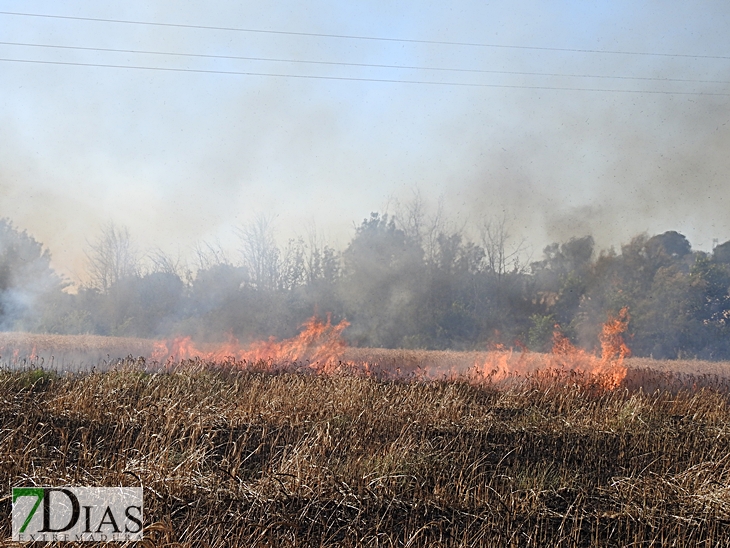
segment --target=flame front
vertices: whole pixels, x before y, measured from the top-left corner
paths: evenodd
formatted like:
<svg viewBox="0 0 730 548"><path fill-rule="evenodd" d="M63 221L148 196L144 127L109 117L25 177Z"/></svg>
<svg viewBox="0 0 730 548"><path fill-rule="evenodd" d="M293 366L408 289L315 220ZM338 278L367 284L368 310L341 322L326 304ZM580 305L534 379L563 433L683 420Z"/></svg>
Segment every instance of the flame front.
<svg viewBox="0 0 730 548"><path fill-rule="evenodd" d="M622 308L616 317L610 316L604 325L600 336L601 350L600 357L574 346L556 323L553 333L553 346L550 354L531 354L524 348L516 359L512 349L496 348L489 353L486 360L475 363L470 371L470 377L479 382L488 381L501 381L511 377L522 377L547 372L563 373L572 372L586 375L605 388L616 389L627 376L627 369L623 363L625 357L629 357L631 353L623 338L628 326L629 316L627 308Z"/></svg>
<svg viewBox="0 0 730 548"><path fill-rule="evenodd" d="M268 340L256 342L247 347L242 346L233 336L225 343L211 350L197 347L190 337L181 337L166 341L156 341L151 357L152 361L167 362L195 359L214 362L234 361L255 364L263 362L276 366L295 364L305 365L316 372L330 372L337 368L347 345L341 335L349 323L344 320L336 325L332 324L330 316L325 322L314 316L305 322L299 335L290 339L278 341L272 337Z"/></svg>
<svg viewBox="0 0 730 548"><path fill-rule="evenodd" d="M631 353L624 340L623 335L628 327L629 318L628 309L624 306L616 317L610 316L603 325L600 337L601 349L600 357L595 356L583 350L576 348L560 330L558 325L554 332L554 340L552 358L555 366L582 372L598 378L605 387L612 389L618 387L627 375L627 369L623 363L625 357L629 357Z"/></svg>
<svg viewBox="0 0 730 548"><path fill-rule="evenodd" d="M605 388L613 389L619 386L628 372L622 361L631 354L623 339L629 320L628 310L624 307L616 317L609 317L600 335L601 355L597 356L574 346L556 324L553 336L553 348L550 354L531 353L523 346L521 353L499 345L486 352L477 353L470 364L447 363L450 357L439 354L441 360L433 360L425 357L416 370L394 364L384 367L376 356L388 351L380 349L357 349L357 358L344 359L349 352L342 334L349 324L346 320L334 325L329 316L325 322L313 316L303 324L301 332L296 337L279 341L273 338L243 347L233 336L225 343L212 348L196 345L189 336L156 343L150 359L167 364L190 359L199 359L206 362L234 362L241 367L261 367L273 371L296 369L328 374L343 371L365 375L383 375L393 377L409 377L423 380L465 377L473 383L482 383L529 376L535 374L557 372L576 372L585 375ZM474 354L460 353L467 357Z"/></svg>

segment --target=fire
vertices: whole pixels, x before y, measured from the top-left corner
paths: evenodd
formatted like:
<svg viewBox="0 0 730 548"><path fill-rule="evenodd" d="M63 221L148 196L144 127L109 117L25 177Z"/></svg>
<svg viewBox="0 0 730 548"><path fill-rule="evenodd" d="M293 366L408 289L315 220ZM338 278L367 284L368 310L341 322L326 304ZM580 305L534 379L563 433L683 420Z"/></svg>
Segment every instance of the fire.
<svg viewBox="0 0 730 548"><path fill-rule="evenodd" d="M196 346L190 337L181 337L166 341L157 341L150 359L158 362L197 359L214 362L233 361L249 364L256 364L266 362L273 366L297 364L308 367L316 372L330 372L336 369L340 363L342 354L347 346L341 334L350 323L344 320L338 324L333 325L329 316L325 322L313 316L303 324L301 332L294 338L278 341L272 337L268 340L256 342L247 347L242 346L233 336L226 343L211 350Z"/></svg>
<svg viewBox="0 0 730 548"><path fill-rule="evenodd" d="M508 348L501 344L491 346L486 359L479 358L473 365L469 371L468 376L472 382L481 383L485 381L502 381L511 377L523 377L529 374L530 368L530 362L526 359L528 356L528 350L523 346L518 358L514 360L514 349Z"/></svg>
<svg viewBox="0 0 730 548"><path fill-rule="evenodd" d="M279 342L272 338L267 341L253 344L247 352L244 358L250 361L272 360L276 362L295 363L307 360L316 371L326 372L334 370L341 360L342 355L347 345L341 335L345 328L349 326L348 322L344 320L336 325L332 325L330 317L325 323L312 316L303 326L303 329L297 337Z"/></svg>
<svg viewBox="0 0 730 548"><path fill-rule="evenodd" d="M503 381L510 378L546 375L549 377L551 372L558 374L573 372L581 374L609 390L618 387L627 375L627 370L622 361L631 354L622 336L627 330L629 319L628 308L622 308L616 317L610 316L604 325L600 336L601 354L598 356L576 347L561 330L556 323L553 333L553 347L551 353L546 355L529 352L524 346L520 345L521 351L517 357L512 349L497 346L489 352L487 358L476 361L469 372L469 376L474 382L495 381Z"/></svg>
<svg viewBox="0 0 730 548"><path fill-rule="evenodd" d="M607 321L603 324L602 332L599 337L601 345L601 357L596 356L574 346L556 324L553 336L553 350L551 356L551 365L557 369L569 369L588 374L596 378L607 388L617 388L627 375L627 369L623 364L624 358L629 357L631 353L622 336L627 331L629 319L628 308L624 307L619 311L618 315L614 317L610 315Z"/></svg>
<svg viewBox="0 0 730 548"><path fill-rule="evenodd" d="M628 373L622 361L631 354L623 339L629 320L628 309L623 308L616 317L609 316L600 336L601 354L597 356L574 346L556 324L553 336L553 348L550 354L531 353L521 344L517 352L512 348L496 344L487 352L454 354L473 357L471 362L460 366L448 358L452 355L441 355L437 361L424 357L415 369L402 367L402 360L384 367L373 354L378 352L361 349L353 359L344 359L351 354L341 334L350 325L346 320L334 325L329 316L325 322L313 316L303 324L301 332L295 337L279 341L273 338L244 346L232 336L226 343L213 347L195 344L189 336L156 343L151 359L157 362L170 364L190 359L199 359L206 362L232 362L241 367L263 367L271 371L294 370L328 374L343 371L354 374L419 379L465 378L475 383L480 383L535 376L576 372L609 389L617 388Z"/></svg>
<svg viewBox="0 0 730 548"><path fill-rule="evenodd" d="M601 355L604 362L614 362L620 365L625 357L629 357L632 353L625 343L623 336L627 329L630 318L628 312L628 307L623 307L615 318L610 316L607 322L603 325L603 329L600 338L602 353Z"/></svg>

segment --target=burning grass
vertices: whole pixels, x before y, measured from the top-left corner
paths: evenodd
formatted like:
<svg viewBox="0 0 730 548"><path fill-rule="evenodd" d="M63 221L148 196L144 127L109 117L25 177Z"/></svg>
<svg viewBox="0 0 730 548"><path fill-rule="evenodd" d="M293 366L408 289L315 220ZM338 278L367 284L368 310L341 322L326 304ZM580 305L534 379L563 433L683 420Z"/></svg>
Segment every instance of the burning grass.
<svg viewBox="0 0 730 548"><path fill-rule="evenodd" d="M633 371L630 376L626 360L631 354L623 339L629 320L628 311L624 307L616 317L609 317L600 336L601 353L597 356L573 346L556 325L552 352L548 354L528 352L524 347L517 352L512 348L496 347L487 352L463 352L348 348L342 336L348 325L346 321L335 324L312 317L303 326L298 336L280 342L272 338L245 346L231 336L225 344L198 344L189 337L179 337L167 340L119 339L109 337L12 334L0 335L0 354L5 356L4 365L15 368L38 364L73 371L99 367L107 368L124 356L144 358L148 369L170 368L181 361L190 360L230 364L241 370L265 368L269 372L302 372L320 374L344 373L393 379L422 380L460 379L479 385L528 378L578 375L609 389L625 386L637 387L636 381L643 375ZM665 371L661 386L698 386L693 374L687 375L679 371ZM711 380L705 370L700 386L719 387L727 375L717 375Z"/></svg>
<svg viewBox="0 0 730 548"><path fill-rule="evenodd" d="M669 546L726 546L730 533L730 402L727 395L704 389L676 393L610 390L577 373L536 376L499 386L451 380L412 382L341 373L325 375L265 372L267 363L245 370L192 360L156 374L146 373L140 360L125 362L120 370L70 375L25 371L0 373L0 471L2 484L144 485L147 544L151 546ZM1 521L2 536L9 538L9 520ZM10 500L5 496L0 513L10 514Z"/></svg>
<svg viewBox="0 0 730 548"><path fill-rule="evenodd" d="M0 343L6 365L23 369L0 372L0 478L5 485L144 485L147 546L666 546L726 546L730 533L730 389L724 363L703 370L703 362L676 364L631 358L621 336L628 318L623 312L605 324L600 357L573 347L556 328L553 353L542 354L498 348L488 352L440 352L346 348L340 335L346 324L309 320L299 337L284 341L271 340L245 347L232 340L221 346L196 345L189 339L154 341L7 334ZM102 356L101 368L65 374L27 367L55 366L78 355ZM4 520L0 533L9 538L9 520ZM10 513L9 496L4 497L1 512ZM112 356L143 356L114 360Z"/></svg>
<svg viewBox="0 0 730 548"><path fill-rule="evenodd" d="M269 371L305 371L318 374L353 373L369 376L431 380L441 378L464 378L473 383L480 384L500 381L517 376L524 377L540 372L572 372L591 376L608 388L617 388L628 373L622 361L631 354L622 337L628 325L628 311L624 307L616 318L611 317L604 326L601 338L601 356L597 357L573 346L560 330L559 325L555 326L553 351L549 356L530 354L523 350L517 359L513 359L513 350L498 347L487 353L427 353L425 360L423 353L412 353L410 359L401 353L398 362L384 363L370 353L349 352L341 333L350 325L345 321L333 325L329 316L325 322L313 316L303 326L298 336L280 342L273 338L244 346L231 336L225 344L198 345L189 337L179 337L165 341L153 341L147 355L152 363L169 366L180 361L194 359L219 363L228 362L241 369L249 369L253 363L258 368L265 362Z"/></svg>

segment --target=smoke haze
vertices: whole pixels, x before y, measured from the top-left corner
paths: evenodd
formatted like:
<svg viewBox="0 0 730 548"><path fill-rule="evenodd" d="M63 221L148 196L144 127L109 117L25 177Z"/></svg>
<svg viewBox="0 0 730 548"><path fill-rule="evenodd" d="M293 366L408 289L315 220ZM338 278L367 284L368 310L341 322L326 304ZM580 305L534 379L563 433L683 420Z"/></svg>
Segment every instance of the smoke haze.
<svg viewBox="0 0 730 548"><path fill-rule="evenodd" d="M230 250L237 247L234 229L263 213L273 216L282 240L302 232L313 222L339 248L353 236L353 223L398 201L407 201L417 188L434 209L441 198L447 217L474 230L483 220L505 215L515 236L526 239L537 256L545 244L591 233L599 247L617 246L639 232L680 231L696 248L710 250L712 239L730 240L730 219L727 215L728 127L728 96L524 89L546 87L729 94L730 58L718 59L456 46L186 29L0 15L1 41L204 54L360 63L661 79L643 80L428 71L216 59L0 46L2 58L338 77L473 83L516 87L496 88L190 73L0 62L0 217L7 217L50 248L56 268L74 280L84 280L84 249L108 221L127 226L139 246L186 254L200 241L217 241ZM208 2L136 2L108 7L85 1L63 3L2 1L0 10L6 11L277 30L544 47L711 56L728 52L728 4L719 1L667 8L664 4L514 2L496 6L475 2L439 4L322 2L269 4L225 2L212 11Z"/></svg>

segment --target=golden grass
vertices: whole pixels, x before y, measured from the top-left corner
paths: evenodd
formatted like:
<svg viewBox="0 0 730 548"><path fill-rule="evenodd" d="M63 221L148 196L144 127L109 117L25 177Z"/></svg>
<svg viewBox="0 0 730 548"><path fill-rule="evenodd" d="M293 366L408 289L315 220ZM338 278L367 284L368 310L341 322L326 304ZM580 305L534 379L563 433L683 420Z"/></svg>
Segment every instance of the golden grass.
<svg viewBox="0 0 730 548"><path fill-rule="evenodd" d="M726 395L705 389L678 393L599 389L578 377L532 378L501 389L458 381L403 382L348 375L271 374L191 361L164 373L146 374L142 361L127 360L120 370L63 376L34 371L0 373L0 481L5 485L144 485L147 546L562 546L726 546L730 537L730 403ZM0 536L10 537L8 519L0 521ZM10 513L9 497L3 497L0 512Z"/></svg>

